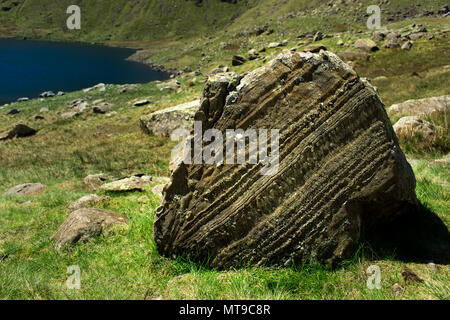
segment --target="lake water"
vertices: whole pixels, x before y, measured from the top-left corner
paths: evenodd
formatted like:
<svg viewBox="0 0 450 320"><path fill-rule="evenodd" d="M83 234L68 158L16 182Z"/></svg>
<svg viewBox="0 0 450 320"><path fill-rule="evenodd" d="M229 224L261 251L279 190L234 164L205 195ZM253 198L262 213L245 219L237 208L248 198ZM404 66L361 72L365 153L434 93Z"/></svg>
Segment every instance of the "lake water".
<svg viewBox="0 0 450 320"><path fill-rule="evenodd" d="M156 80L163 80L168 78L168 74L155 71L143 64L124 60L136 51L123 48L113 48L94 45L25 40L0 39L0 105L6 103L14 101L21 97L35 98L45 91L61 91L70 92L93 86L99 83L121 84L130 83L144 83Z"/></svg>

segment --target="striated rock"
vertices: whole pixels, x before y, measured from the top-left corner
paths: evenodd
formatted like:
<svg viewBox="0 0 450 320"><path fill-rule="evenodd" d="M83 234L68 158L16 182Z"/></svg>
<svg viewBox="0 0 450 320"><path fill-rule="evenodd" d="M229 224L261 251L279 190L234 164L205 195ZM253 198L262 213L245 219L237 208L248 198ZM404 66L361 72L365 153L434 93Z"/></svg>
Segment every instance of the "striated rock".
<svg viewBox="0 0 450 320"><path fill-rule="evenodd" d="M415 100L408 100L404 102L397 104L392 105L389 109L390 114L405 114L417 116L426 116L431 115L437 113L450 111L450 95L444 95L444 96L428 98L421 99Z"/></svg>
<svg viewBox="0 0 450 320"><path fill-rule="evenodd" d="M28 184L23 184L13 187L9 189L2 194L5 196L25 196L37 194L42 192L45 188L44 184L38 183L26 183Z"/></svg>
<svg viewBox="0 0 450 320"><path fill-rule="evenodd" d="M68 208L73 211L79 209L86 208L107 199L107 197L102 197L95 194L92 194L84 196L71 204L70 204Z"/></svg>
<svg viewBox="0 0 450 320"><path fill-rule="evenodd" d="M83 208L76 211L72 212L51 238L56 239L55 248L59 250L65 245L72 246L80 241L86 241L93 237L97 236L106 230L114 226L128 223L129 219L125 216L116 212L98 209L87 209Z"/></svg>
<svg viewBox="0 0 450 320"><path fill-rule="evenodd" d="M143 132L148 133L146 134L169 137L174 130L179 129L183 129L190 130L193 124L195 111L200 106L200 100L196 100L191 102L186 103L152 113L141 117L140 122L140 126Z"/></svg>
<svg viewBox="0 0 450 320"><path fill-rule="evenodd" d="M0 134L0 141L9 140L15 138L21 138L31 136L36 134L37 132L38 131L21 123L20 123L18 124L17 124L12 128L8 130L1 133Z"/></svg>
<svg viewBox="0 0 450 320"><path fill-rule="evenodd" d="M271 154L279 153L279 164L260 162L237 165L221 161L211 164L179 164L172 174L171 183L167 186L154 223L154 237L159 253L169 257L181 255L196 261L209 262L210 266L223 269L248 265L288 265L292 263L315 262L335 263L352 255L361 237L370 233L374 226L383 225L416 209L415 177L401 150L383 104L369 83L361 80L351 68L330 52L315 53L285 51L261 68L249 73L236 84L217 80L218 74L206 83L200 109L196 115L204 130L213 128L224 134L227 129L279 130L279 147L273 146ZM186 145L194 144L198 137L193 135ZM248 160L250 148L248 144L244 151ZM207 146L203 145L203 153L207 152Z"/></svg>

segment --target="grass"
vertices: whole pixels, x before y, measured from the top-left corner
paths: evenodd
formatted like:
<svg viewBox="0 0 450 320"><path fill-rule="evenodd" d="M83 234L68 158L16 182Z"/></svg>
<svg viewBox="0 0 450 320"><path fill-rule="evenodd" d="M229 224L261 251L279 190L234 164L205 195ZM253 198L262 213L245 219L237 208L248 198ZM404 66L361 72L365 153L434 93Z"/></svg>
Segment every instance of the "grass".
<svg viewBox="0 0 450 320"><path fill-rule="evenodd" d="M144 135L139 129L138 122L140 115L199 98L204 85L199 81L189 87L190 75L178 77L182 84L180 92L158 90L155 83L128 86L133 89L123 95L119 93L122 86L108 85L106 92L73 92L61 97L28 101L13 106L22 112L13 116L5 115L9 107L0 108L0 132L20 120L39 130L36 136L0 143L0 195L8 188L21 183L40 182L47 186L42 194L20 198L0 196L0 299L319 299L449 299L449 265L438 265L439 271L424 263L402 261L393 254L382 254L363 243L354 258L333 269L318 265L303 265L277 269L273 268L251 267L224 272L209 269L181 259L171 260L157 254L152 234L152 225L160 199L149 191L114 194L99 206L124 214L130 218L129 226L111 229L108 233L76 246L71 250L55 251L50 237L69 214L68 205L82 196L92 193L80 182L86 175L104 172L121 178L139 172L163 177L168 175L168 159L174 143L162 138ZM213 32L209 24L194 24L192 33L199 32L199 37L184 33L186 21L163 24L156 31L167 31L165 40L142 36L146 29L139 21L154 9L150 1L136 21L127 14L132 7L125 7L119 18L110 13L122 7L111 3L108 19L122 25L112 31L104 24L72 36L79 40L104 40L103 34L112 33L110 44L146 49L146 59L172 67L181 68L186 66L206 73L219 65L229 66L232 71L245 72L262 65L264 60L255 60L238 67L231 67L232 54L246 54L250 48L260 48L273 41L289 40L288 48L299 46L295 37L305 31L324 28L327 33L362 28L360 24L350 20L351 13L323 23L323 18L308 15L303 18L269 20L305 8L305 1L287 1L284 6L273 0L249 1L248 8L237 7L217 23L217 30ZM370 61L357 61L355 67L360 75L371 78L386 106L409 99L448 94L447 84L449 76L448 35L429 41L417 41L411 51L383 50L373 53ZM448 228L450 224L450 173L447 164L434 162L448 153L448 118L438 116L426 119L445 129L438 144L430 146L418 141L402 141L401 145L413 165L417 181L416 193L421 203L438 216ZM13 12L16 18L1 13L0 33L6 32L55 39L67 39L67 35L38 20L23 21L24 17L46 2L27 1L29 6ZM115 118L88 113L69 120L61 120L59 113L66 111L67 102L81 97L91 102L100 98L117 105ZM367 32L362 34L344 33L320 41L332 51L339 52L352 49L351 44L358 38L371 36ZM273 35L256 37L234 37L237 31L253 25L267 23L277 31ZM418 18L392 24L387 27L399 28L420 22L433 31L448 23L448 18ZM81 290L69 290L66 285L68 266L78 265L83 273ZM367 289L367 269L372 264L381 268L381 290ZM406 265L425 282L404 284L402 274ZM149 97L152 107L133 108L132 101ZM393 295L392 287L396 282L405 289L399 297ZM46 120L31 120L43 106L50 110L42 114ZM261 53L267 60L279 53L281 48ZM225 20L238 12L242 13L233 24ZM395 2L399 9L409 5L410 1ZM336 44L339 37L350 45L342 47ZM182 1L183 5L193 9L193 3ZM442 5L446 1L437 1L432 6ZM317 4L313 1L308 1L311 7ZM392 123L399 119L391 116ZM414 71L420 76L410 76Z"/></svg>

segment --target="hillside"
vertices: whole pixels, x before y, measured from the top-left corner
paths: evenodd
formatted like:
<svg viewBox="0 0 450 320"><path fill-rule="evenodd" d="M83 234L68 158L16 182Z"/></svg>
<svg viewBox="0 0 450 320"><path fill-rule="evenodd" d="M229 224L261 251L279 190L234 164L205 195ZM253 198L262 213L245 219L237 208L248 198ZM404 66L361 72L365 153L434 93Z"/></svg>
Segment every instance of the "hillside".
<svg viewBox="0 0 450 320"><path fill-rule="evenodd" d="M106 84L105 90L79 91L44 99L37 99L0 106L0 133L21 121L37 130L34 136L0 142L0 299L441 299L448 300L450 267L446 264L435 264L411 255L400 257L401 252L363 242L355 256L334 268L318 265L302 265L283 268L252 267L222 272L179 258L173 260L162 257L156 251L152 228L160 196L152 191L153 183L141 191L121 192L93 191L82 180L89 175L103 173L119 178L140 174L162 177L169 176L169 161L174 142L167 138L143 133L139 126L141 116L201 98L208 72L227 69L241 75L263 65L285 49L307 50L310 45L321 45L338 54L351 53L344 60L376 87L393 124L407 114L390 112L391 105L409 100L448 95L450 74L449 38L450 18L438 10L448 2L440 0L418 0L378 1L382 9L382 29L403 34L417 33L425 27L421 37L413 41L410 50L385 48L387 39L375 40L380 50L373 52L354 47L357 40L374 37L374 32L367 29L365 8L374 1L269 0L203 1L168 0L112 1L78 0L83 12L82 30L75 32L65 30L66 9L72 0L0 0L0 37L17 37L98 42L113 46L124 46L139 49L132 59L174 69L179 85L174 89L160 90L170 82L129 85ZM430 142L416 137L401 140L400 145L413 169L417 180L416 195L425 211L440 219L448 230L450 221L449 113L441 112L422 118L437 127L437 138ZM94 192L103 198L95 207L116 211L130 218L129 226L115 228L85 243L80 243L70 250L55 251L52 236L71 211L68 207L76 200ZM101 100L116 107L106 114L89 111L65 119L69 106L80 98L92 105ZM2 195L6 190L16 185L35 182L46 185L43 193L21 197ZM66 289L67 269L69 265L79 265L82 271L82 290ZM382 269L382 289L376 290L367 289L367 267L376 264ZM402 277L406 266L425 281L408 283ZM248 60L242 65L232 66L233 55L241 55ZM412 241L427 245L430 238L414 236L403 241ZM149 105L135 107L134 103L148 99ZM249 60L251 48L259 53L256 59ZM13 107L21 111L16 114L8 114ZM320 30L322 39L314 38ZM392 235L402 234L394 228ZM271 48L273 42L283 44Z"/></svg>

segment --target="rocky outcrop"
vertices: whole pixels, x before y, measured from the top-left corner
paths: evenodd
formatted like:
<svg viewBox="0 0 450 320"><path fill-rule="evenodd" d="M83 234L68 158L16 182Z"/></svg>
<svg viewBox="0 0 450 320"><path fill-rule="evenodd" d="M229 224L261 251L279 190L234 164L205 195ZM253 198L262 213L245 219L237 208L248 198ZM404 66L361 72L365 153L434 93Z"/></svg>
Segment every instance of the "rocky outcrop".
<svg viewBox="0 0 450 320"><path fill-rule="evenodd" d="M154 238L159 252L167 257L184 256L197 261L208 262L210 266L223 269L250 264L259 265L286 265L303 262L318 262L332 263L351 256L362 236L371 232L373 226L381 225L416 208L415 177L401 150L383 104L369 83L360 79L355 72L335 55L324 51L318 54L285 51L266 65L233 82L231 77L218 74L210 77L205 87L202 102L195 119L202 122L203 131L212 128L224 134L227 129L258 129L279 130L279 148L273 146L271 153L279 152L279 166L268 175L262 175L266 164L248 162L238 165L221 162L210 164L179 164L172 174L171 182L164 190L164 196L154 224ZM245 152L247 160L250 150L247 145ZM195 136L187 145L196 142ZM208 146L202 145L205 153Z"/></svg>
<svg viewBox="0 0 450 320"><path fill-rule="evenodd" d="M200 106L200 100L196 100L191 102L186 103L152 113L141 117L140 124L141 129L147 134L160 136L169 137L174 130L179 129L191 130L193 124L195 111Z"/></svg>
<svg viewBox="0 0 450 320"><path fill-rule="evenodd" d="M82 209L72 212L55 233L52 238L56 240L55 248L59 250L64 246L70 247L80 241L84 242L91 238L99 235L103 232L112 227L118 225L127 224L129 220L126 216L112 211L97 209Z"/></svg>
<svg viewBox="0 0 450 320"><path fill-rule="evenodd" d="M448 112L450 108L450 95L443 95L445 96L436 97L414 100L409 100L402 103L393 105L389 109L390 114L402 114L416 116L426 116L442 112Z"/></svg>

